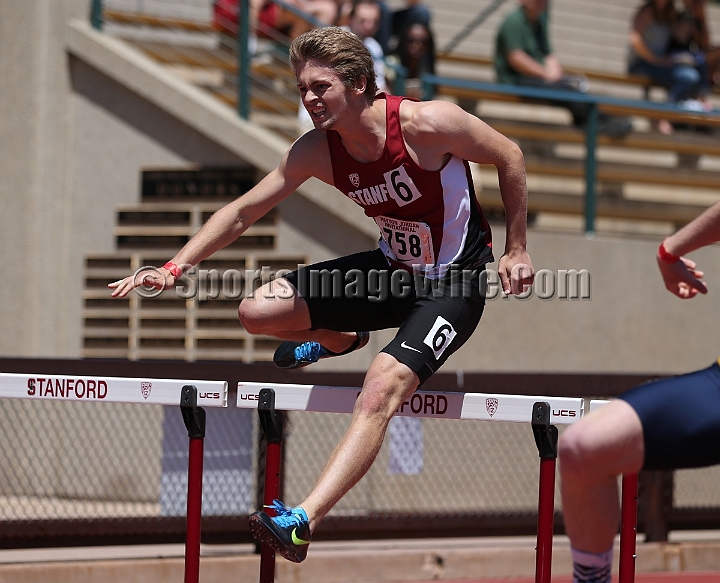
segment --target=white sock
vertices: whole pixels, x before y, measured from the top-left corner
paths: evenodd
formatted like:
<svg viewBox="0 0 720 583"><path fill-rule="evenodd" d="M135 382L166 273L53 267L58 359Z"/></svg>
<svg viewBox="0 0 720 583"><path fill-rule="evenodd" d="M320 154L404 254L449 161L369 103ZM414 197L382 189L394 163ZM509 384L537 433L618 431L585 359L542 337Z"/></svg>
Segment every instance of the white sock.
<svg viewBox="0 0 720 583"><path fill-rule="evenodd" d="M611 583L611 573L613 549L612 546L607 552L597 554L586 552L571 548L571 553L573 564L573 583Z"/></svg>

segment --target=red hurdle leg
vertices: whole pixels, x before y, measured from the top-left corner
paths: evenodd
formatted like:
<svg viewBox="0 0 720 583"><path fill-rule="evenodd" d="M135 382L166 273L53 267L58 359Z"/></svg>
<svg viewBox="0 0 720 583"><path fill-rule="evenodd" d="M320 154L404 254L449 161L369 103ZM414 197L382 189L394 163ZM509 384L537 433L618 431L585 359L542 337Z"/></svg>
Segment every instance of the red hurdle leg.
<svg viewBox="0 0 720 583"><path fill-rule="evenodd" d="M634 583L635 574L637 519L638 490L638 473L622 476L622 507L620 541L619 570L619 583Z"/></svg>
<svg viewBox="0 0 720 583"><path fill-rule="evenodd" d="M187 516L185 558L185 574L184 583L199 583L200 548L201 538L203 461L206 414L203 408L197 407L197 388L189 385L182 388L181 403L181 410L188 433L189 439L188 483L187 506Z"/></svg>
<svg viewBox="0 0 720 583"><path fill-rule="evenodd" d="M551 409L548 402L538 402L533 405L532 422L533 432L541 460L540 468L538 514L538 522L536 560L536 572L535 579L536 583L550 583L551 579L553 530L554 526L554 496L558 433L556 427L550 424Z"/></svg>
<svg viewBox="0 0 720 583"><path fill-rule="evenodd" d="M280 478L282 454L283 426L283 414L275 409L275 394L273 389L263 389L259 391L258 412L266 440L266 451L264 481L263 502L265 506L271 505L273 500L280 497ZM275 551L267 545L262 545L260 567L260 583L274 583L275 565Z"/></svg>
<svg viewBox="0 0 720 583"><path fill-rule="evenodd" d="M542 459L540 467L540 478L538 512L538 522L536 568L536 583L551 583L552 548L554 521L554 496L556 459Z"/></svg>

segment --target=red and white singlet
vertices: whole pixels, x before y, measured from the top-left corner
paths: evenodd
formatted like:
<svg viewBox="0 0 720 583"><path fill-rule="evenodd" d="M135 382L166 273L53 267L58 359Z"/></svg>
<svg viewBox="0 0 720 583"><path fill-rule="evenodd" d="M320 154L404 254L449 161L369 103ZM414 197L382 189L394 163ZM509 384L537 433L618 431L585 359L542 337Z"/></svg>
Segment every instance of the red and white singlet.
<svg viewBox="0 0 720 583"><path fill-rule="evenodd" d="M438 171L427 171L415 163L407 151L400 124L399 109L402 97L379 94L376 98L386 100L387 117L385 146L382 155L377 161L366 163L358 162L348 154L338 133L332 130L326 131L330 153L335 187L365 209L365 214L375 220L381 232L379 246L391 264L410 270L418 270L427 277L435 279L444 277L449 269L471 269L493 260L490 228L477 201L468 162L454 156Z"/></svg>

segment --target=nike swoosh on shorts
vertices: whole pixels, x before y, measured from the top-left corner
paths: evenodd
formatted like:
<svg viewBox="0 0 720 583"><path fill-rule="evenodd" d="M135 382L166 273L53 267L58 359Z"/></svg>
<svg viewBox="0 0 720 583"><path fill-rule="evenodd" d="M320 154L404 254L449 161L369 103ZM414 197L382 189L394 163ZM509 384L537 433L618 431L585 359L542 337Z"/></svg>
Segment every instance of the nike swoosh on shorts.
<svg viewBox="0 0 720 583"><path fill-rule="evenodd" d="M415 348L408 345L407 345L405 341L404 340L401 344L401 347L414 351L419 352L419 353L423 351L420 350Z"/></svg>

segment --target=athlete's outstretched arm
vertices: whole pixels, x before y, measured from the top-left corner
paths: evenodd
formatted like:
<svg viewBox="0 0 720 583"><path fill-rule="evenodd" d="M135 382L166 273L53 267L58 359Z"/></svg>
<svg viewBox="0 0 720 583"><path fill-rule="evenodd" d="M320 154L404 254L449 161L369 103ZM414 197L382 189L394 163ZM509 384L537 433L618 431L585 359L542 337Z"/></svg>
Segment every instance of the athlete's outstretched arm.
<svg viewBox="0 0 720 583"><path fill-rule="evenodd" d="M691 222L663 241L663 247L667 254L678 257L677 261L668 261L668 257L658 257L657 262L667 289L672 293L683 299L688 299L694 297L699 293L707 294L707 287L700 279L705 274L698 270L695 262L683 256L687 253L716 242L720 241L720 201L709 208Z"/></svg>
<svg viewBox="0 0 720 583"><path fill-rule="evenodd" d="M269 173L255 186L250 190L214 213L202 227L171 260L183 272L233 242L255 222L293 192L314 173L316 155L313 155L313 148L308 147L309 138L302 137L291 146L284 156L278 168ZM133 275L107 285L112 289L111 297L125 297L133 289L140 286L153 286L161 289L173 285L176 279L175 274L162 266L156 270Z"/></svg>

